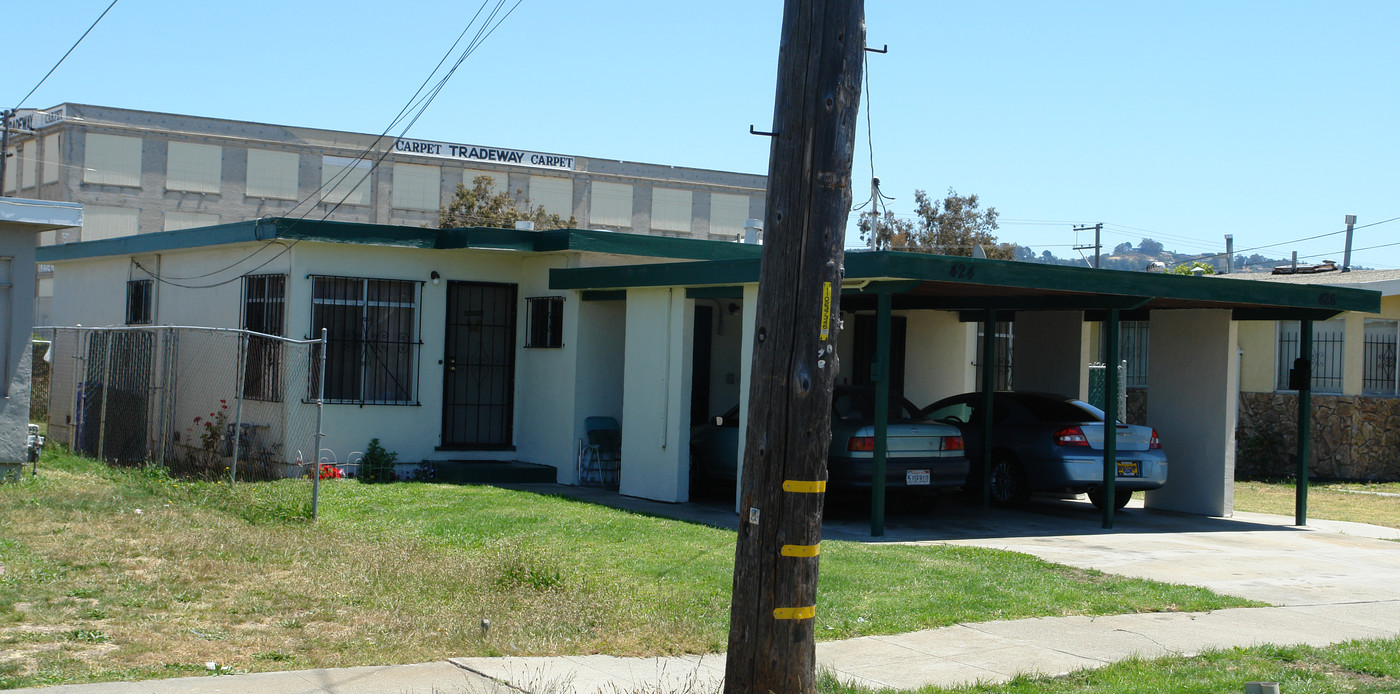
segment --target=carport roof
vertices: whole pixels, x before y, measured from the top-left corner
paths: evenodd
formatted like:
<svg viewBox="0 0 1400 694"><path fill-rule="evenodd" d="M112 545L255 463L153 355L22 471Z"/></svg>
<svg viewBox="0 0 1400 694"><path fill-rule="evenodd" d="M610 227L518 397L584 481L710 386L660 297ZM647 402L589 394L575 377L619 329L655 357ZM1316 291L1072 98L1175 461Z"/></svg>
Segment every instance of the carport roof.
<svg viewBox="0 0 1400 694"><path fill-rule="evenodd" d="M1237 320L1326 319L1342 311L1379 312L1380 292L1333 286L1304 286L1239 280L1059 266L998 260L887 251L847 251L842 306L851 309L873 308L875 295L890 292L894 309L979 310L1124 310L1124 318L1147 317L1148 311L1171 309L1230 309ZM616 290L647 287L685 287L695 296L718 295L759 280L759 258L695 262L560 269L550 270L550 289L594 291L593 298L617 298Z"/></svg>

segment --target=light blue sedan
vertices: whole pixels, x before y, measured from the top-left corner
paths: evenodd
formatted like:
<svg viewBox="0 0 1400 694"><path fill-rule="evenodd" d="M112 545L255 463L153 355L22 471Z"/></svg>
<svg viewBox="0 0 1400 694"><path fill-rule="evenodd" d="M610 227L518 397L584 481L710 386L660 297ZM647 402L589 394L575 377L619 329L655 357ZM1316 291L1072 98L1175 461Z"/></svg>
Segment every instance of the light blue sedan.
<svg viewBox="0 0 1400 694"><path fill-rule="evenodd" d="M1104 411L1087 403L1060 395L1024 392L998 392L993 394L993 431L991 481L991 498L1001 506L1024 505L1032 492L1087 493L1094 505L1101 508L1105 502L1103 490ZM1161 488L1167 482L1168 462L1155 428L1119 423L1115 426L1117 448L1114 508L1125 507L1134 492ZM981 489L980 464L983 448L984 415L982 393L966 393L937 401L921 411L926 418L954 425L962 431L969 458L974 461L968 483L969 489Z"/></svg>

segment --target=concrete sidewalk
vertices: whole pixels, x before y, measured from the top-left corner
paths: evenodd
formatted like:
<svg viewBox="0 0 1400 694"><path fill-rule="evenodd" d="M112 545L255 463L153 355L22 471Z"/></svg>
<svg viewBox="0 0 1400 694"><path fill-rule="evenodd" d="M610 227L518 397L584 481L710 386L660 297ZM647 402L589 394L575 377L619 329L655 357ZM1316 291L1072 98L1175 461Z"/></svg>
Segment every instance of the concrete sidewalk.
<svg viewBox="0 0 1400 694"><path fill-rule="evenodd" d="M818 662L844 679L876 687L911 687L1005 680L1019 674L1054 674L1103 665L1136 655L1192 654L1206 649L1267 643L1325 645L1349 639L1400 635L1400 530L1318 521L1306 528L1291 527L1292 518L1240 513L1230 520L1154 513L1132 508L1118 516L1116 529L1099 529L1093 509L1083 502L1050 500L1025 511L988 514L950 507L925 516L888 523L884 542L975 545L1023 552L1068 565L1175 583L1202 585L1219 592L1265 602L1273 606L1200 613L1155 613L1093 617L1042 618L958 625L913 633L818 643ZM438 694L523 691L541 694L648 691L714 691L724 670L723 655L664 658L620 658L598 655L543 658L461 658L441 663L64 686L31 691L91 694L213 694L219 692L272 692L278 694ZM733 517L732 510L660 505L633 510L722 524ZM864 519L834 517L824 523L824 538L871 541Z"/></svg>

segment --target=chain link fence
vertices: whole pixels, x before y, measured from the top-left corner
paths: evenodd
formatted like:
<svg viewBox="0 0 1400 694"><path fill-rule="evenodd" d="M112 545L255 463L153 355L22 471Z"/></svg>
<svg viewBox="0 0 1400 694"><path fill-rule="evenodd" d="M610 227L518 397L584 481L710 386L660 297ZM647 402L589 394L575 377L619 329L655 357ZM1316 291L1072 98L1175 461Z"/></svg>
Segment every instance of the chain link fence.
<svg viewBox="0 0 1400 694"><path fill-rule="evenodd" d="M67 444L75 451L113 464L160 464L179 477L210 479L268 480L307 475L320 450L319 341L296 340L239 330L186 327L145 327L111 328L52 327L37 329L36 354L41 342L49 373L46 402L31 409L45 412L49 441Z"/></svg>
<svg viewBox="0 0 1400 694"><path fill-rule="evenodd" d="M1116 407L1111 408L1105 403L1106 380L1106 363L1096 362L1089 364L1089 403L1102 409L1107 414L1111 414L1116 409L1116 420L1128 422L1127 397L1127 383L1129 370L1128 361L1120 361L1116 385L1117 391L1114 400Z"/></svg>

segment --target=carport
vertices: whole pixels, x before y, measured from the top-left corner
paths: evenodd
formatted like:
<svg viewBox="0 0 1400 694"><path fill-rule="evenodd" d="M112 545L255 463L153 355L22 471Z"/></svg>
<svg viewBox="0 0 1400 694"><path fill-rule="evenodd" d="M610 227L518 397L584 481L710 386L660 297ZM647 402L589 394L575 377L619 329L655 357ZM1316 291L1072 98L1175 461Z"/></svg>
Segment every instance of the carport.
<svg viewBox="0 0 1400 694"><path fill-rule="evenodd" d="M945 332L955 323L978 322L990 337L998 321L1016 320L1018 340L1032 341L1037 348L1016 361L1017 389L1083 394L1089 344L1088 322L1102 322L1107 364L1119 362L1117 334L1120 320L1151 320L1148 419L1168 443L1171 471L1167 487L1146 494L1147 507L1219 517L1231 513L1239 362L1235 323L1245 320L1300 320L1303 336L1311 336L1311 321L1325 320L1343 311L1378 312L1380 293L1357 289L1268 283L1072 267L947 256L884 251L847 253L839 308L843 312L873 311L875 336L870 379L876 389L876 485L872 493L872 535L884 533L883 457L887 394L890 388L891 320L894 311L938 314ZM685 363L686 301L724 296L743 297L741 427L747 422L749 365L755 329L759 259L743 259L551 270L550 289L581 291L581 299L626 297L628 304L628 362L632 369L633 344L653 357L655 374L629 375L623 401L652 402L645 390L651 384L687 378L676 365ZM660 474L674 481L686 472L679 433L686 429L682 392L660 408L646 407L659 430L644 422L630 422L622 456L662 460ZM1300 390L1297 523L1306 521L1308 378ZM1114 437L1105 437L1106 496L1112 498ZM994 371L985 367L979 388L990 401ZM985 339L981 361L990 365L994 339ZM1116 369L1106 369L1106 392L1115 392ZM1113 527L1113 505L1104 504L1103 527ZM980 462L984 471L990 466L990 446L987 453ZM950 371L967 369L966 362L959 360ZM989 479L984 473L983 499L987 499ZM933 344L938 330L923 332ZM1305 337L1302 354L1312 353Z"/></svg>

